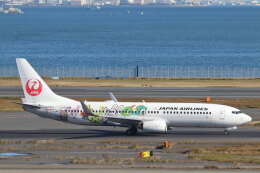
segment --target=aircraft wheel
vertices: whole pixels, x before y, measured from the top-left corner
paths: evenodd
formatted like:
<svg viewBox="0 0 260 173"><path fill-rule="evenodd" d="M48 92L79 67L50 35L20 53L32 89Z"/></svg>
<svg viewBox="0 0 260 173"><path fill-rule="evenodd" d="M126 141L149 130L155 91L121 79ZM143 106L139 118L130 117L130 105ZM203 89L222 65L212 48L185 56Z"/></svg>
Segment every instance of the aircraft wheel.
<svg viewBox="0 0 260 173"><path fill-rule="evenodd" d="M224 133L224 135L227 135L228 134L228 130L225 130Z"/></svg>
<svg viewBox="0 0 260 173"><path fill-rule="evenodd" d="M126 134L129 135L135 135L139 132L138 131L136 127L133 127L131 128L127 130L126 129Z"/></svg>
<svg viewBox="0 0 260 173"><path fill-rule="evenodd" d="M135 127L133 127L132 130L133 135L136 135L138 133L138 129Z"/></svg>
<svg viewBox="0 0 260 173"><path fill-rule="evenodd" d="M127 129L129 130L126 130L126 134L130 136L131 134L132 136L131 129Z"/></svg>

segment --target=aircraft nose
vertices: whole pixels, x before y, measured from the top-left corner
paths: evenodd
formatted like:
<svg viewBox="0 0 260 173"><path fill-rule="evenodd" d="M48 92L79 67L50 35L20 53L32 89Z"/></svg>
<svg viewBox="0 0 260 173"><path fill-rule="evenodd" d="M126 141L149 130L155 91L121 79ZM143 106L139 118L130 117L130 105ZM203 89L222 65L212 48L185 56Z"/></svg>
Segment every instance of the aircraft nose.
<svg viewBox="0 0 260 173"><path fill-rule="evenodd" d="M243 121L246 123L252 121L252 118L248 115L244 114L243 117Z"/></svg>

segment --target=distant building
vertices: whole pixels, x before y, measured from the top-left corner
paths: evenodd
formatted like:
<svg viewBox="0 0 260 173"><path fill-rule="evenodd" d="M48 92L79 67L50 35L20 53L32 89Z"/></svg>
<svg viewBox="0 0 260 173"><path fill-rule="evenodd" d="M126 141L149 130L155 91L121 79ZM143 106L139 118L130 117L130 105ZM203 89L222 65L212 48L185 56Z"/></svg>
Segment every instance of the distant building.
<svg viewBox="0 0 260 173"><path fill-rule="evenodd" d="M193 0L193 5L201 5L201 0Z"/></svg>
<svg viewBox="0 0 260 173"><path fill-rule="evenodd" d="M81 0L70 0L70 4L73 6L81 6Z"/></svg>
<svg viewBox="0 0 260 173"><path fill-rule="evenodd" d="M39 2L37 3L42 4L40 5L46 4L47 0L39 0Z"/></svg>
<svg viewBox="0 0 260 173"><path fill-rule="evenodd" d="M7 2L4 0L0 0L0 4L1 6L5 4Z"/></svg>
<svg viewBox="0 0 260 173"><path fill-rule="evenodd" d="M193 4L193 0L185 0L185 4L188 5L192 5Z"/></svg>
<svg viewBox="0 0 260 173"><path fill-rule="evenodd" d="M201 4L201 0L185 0L185 4L188 5L200 5Z"/></svg>
<svg viewBox="0 0 260 173"><path fill-rule="evenodd" d="M82 6L87 4L87 0L81 0L81 6Z"/></svg>
<svg viewBox="0 0 260 173"><path fill-rule="evenodd" d="M156 2L156 0L142 0L145 2L142 4L155 4Z"/></svg>
<svg viewBox="0 0 260 173"><path fill-rule="evenodd" d="M57 3L57 0L47 0L46 3L47 4L53 5Z"/></svg>
<svg viewBox="0 0 260 173"><path fill-rule="evenodd" d="M252 0L254 1L251 1L252 5L257 5L258 4L259 6L260 2L260 1L256 0Z"/></svg>
<svg viewBox="0 0 260 173"><path fill-rule="evenodd" d="M120 5L130 5L135 3L134 0L120 0Z"/></svg>

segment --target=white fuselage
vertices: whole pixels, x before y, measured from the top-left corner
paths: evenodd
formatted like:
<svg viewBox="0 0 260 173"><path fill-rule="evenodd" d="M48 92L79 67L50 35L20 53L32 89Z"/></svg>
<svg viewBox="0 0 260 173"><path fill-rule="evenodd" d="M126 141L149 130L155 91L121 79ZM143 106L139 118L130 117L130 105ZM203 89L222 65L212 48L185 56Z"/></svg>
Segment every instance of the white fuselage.
<svg viewBox="0 0 260 173"><path fill-rule="evenodd" d="M72 100L55 94L32 67L25 58L18 58L16 61L25 97L22 99L22 103L16 103L23 106L24 109L45 118L49 118L75 124L90 125L107 125L129 127L129 129L125 132L130 135L138 134L138 128L148 132L153 132L166 133L170 127L212 127L233 128L238 125L251 121L251 117L245 114L241 113L238 109L227 106L214 104L190 103L164 103L124 102L117 102L116 98L111 93L110 96L113 101L97 102L86 102Z"/></svg>
<svg viewBox="0 0 260 173"><path fill-rule="evenodd" d="M69 102L63 103L39 103L40 109L28 108L27 106L26 110L45 118L49 118L75 124L90 125L108 125L127 126L127 124L119 124L107 122L106 118L100 118L103 116L118 117L127 117L136 118L141 117L147 120L152 119L150 120L159 119L165 121L168 127L210 127L227 128L243 124L247 122L251 121L251 117L241 112L237 109L229 106L215 104L195 103L164 103L124 102L115 102L111 101L103 102L84 102L92 112L97 115L102 115L99 117L85 115L81 105L79 101L70 100Z"/></svg>

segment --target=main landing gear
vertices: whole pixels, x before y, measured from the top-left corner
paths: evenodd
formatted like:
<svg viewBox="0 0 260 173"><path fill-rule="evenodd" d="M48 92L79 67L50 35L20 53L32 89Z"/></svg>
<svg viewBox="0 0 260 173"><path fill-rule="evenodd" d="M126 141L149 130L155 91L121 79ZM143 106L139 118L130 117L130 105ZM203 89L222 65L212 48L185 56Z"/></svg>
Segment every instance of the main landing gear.
<svg viewBox="0 0 260 173"><path fill-rule="evenodd" d="M130 128L131 129L126 130L126 134L129 135L135 135L139 132L138 131L137 127L134 126Z"/></svg>

